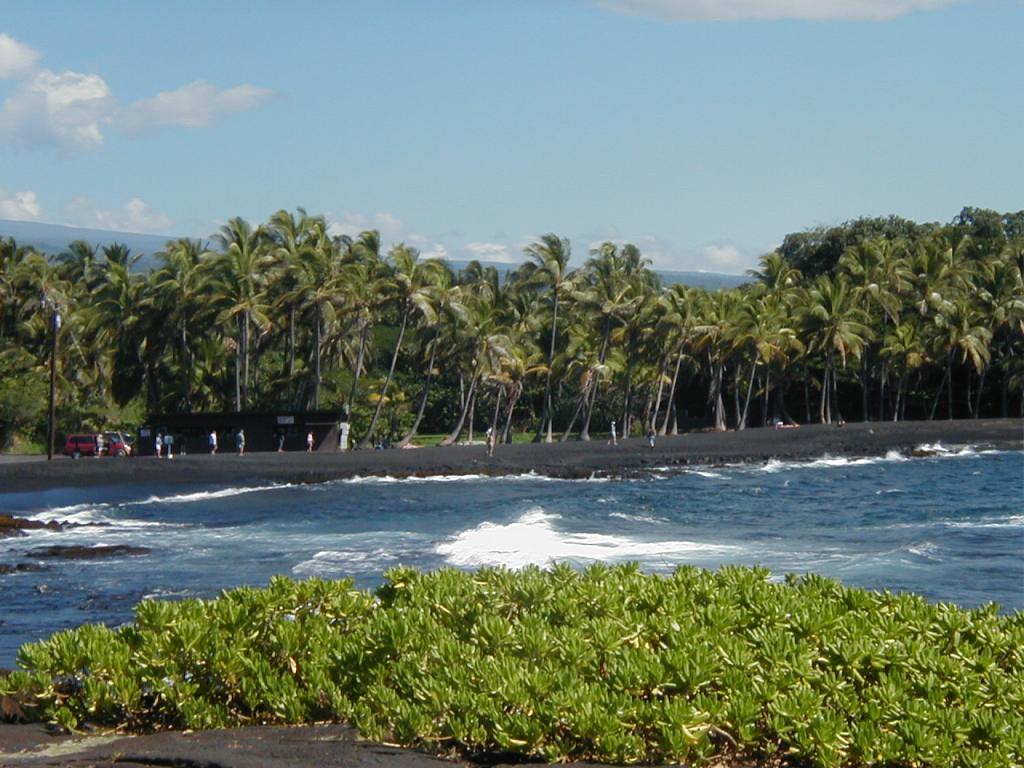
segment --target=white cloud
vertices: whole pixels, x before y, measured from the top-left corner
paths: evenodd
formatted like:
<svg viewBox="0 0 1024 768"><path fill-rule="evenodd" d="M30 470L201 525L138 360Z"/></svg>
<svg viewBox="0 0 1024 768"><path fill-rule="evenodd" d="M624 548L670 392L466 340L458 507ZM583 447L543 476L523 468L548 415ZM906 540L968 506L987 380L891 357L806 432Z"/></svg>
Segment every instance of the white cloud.
<svg viewBox="0 0 1024 768"><path fill-rule="evenodd" d="M127 130L141 130L168 125L195 128L207 127L219 117L234 114L255 108L276 95L272 90L245 84L221 90L201 79L172 91L162 92L152 98L139 101L129 105L121 111L119 118Z"/></svg>
<svg viewBox="0 0 1024 768"><path fill-rule="evenodd" d="M35 66L40 56L38 52L28 46L21 43L5 33L0 33L0 79L6 79L20 77L28 74Z"/></svg>
<svg viewBox="0 0 1024 768"><path fill-rule="evenodd" d="M600 6L621 12L677 20L730 21L744 19L772 19L781 18L815 20L845 19L881 21L899 17L918 10L930 10L959 3L966 0L595 0Z"/></svg>
<svg viewBox="0 0 1024 768"><path fill-rule="evenodd" d="M15 89L0 104L0 141L25 146L54 146L65 149L95 149L104 143L104 132L108 126L130 131L169 126L196 128L208 126L220 117L253 109L276 95L274 91L248 84L219 89L202 79L121 108L102 76L66 70L58 73L47 69L34 70L41 54L6 34L0 33L0 79L18 79Z"/></svg>
<svg viewBox="0 0 1024 768"><path fill-rule="evenodd" d="M466 244L465 249L470 252L472 259L489 262L508 263L519 263L525 260L525 256L518 254L513 255L510 251L508 244L475 241Z"/></svg>
<svg viewBox="0 0 1024 768"><path fill-rule="evenodd" d="M41 208L35 192L31 191L16 192L12 195L0 187L0 219L19 220L35 220L41 215Z"/></svg>
<svg viewBox="0 0 1024 768"><path fill-rule="evenodd" d="M380 233L382 248L385 253L393 244L407 240L408 236L405 224L393 214L386 212L380 212L369 216L359 213L346 211L337 216L327 215L328 227L328 234L334 237L342 235L347 235L354 238L364 231L376 230Z"/></svg>
<svg viewBox="0 0 1024 768"><path fill-rule="evenodd" d="M172 222L167 215L152 209L149 205L139 198L132 198L121 207L113 209L100 209L90 197L79 197L69 203L64 209L68 224L85 227L136 233L157 234L166 234L170 230Z"/></svg>
<svg viewBox="0 0 1024 768"><path fill-rule="evenodd" d="M705 260L710 261L715 269L724 269L728 271L732 271L745 264L746 258L742 252L735 245L725 244L710 244L701 249L701 255Z"/></svg>
<svg viewBox="0 0 1024 768"><path fill-rule="evenodd" d="M114 103L110 90L104 80L97 75L83 74L70 71L55 73L49 70L43 70L19 85L15 92L4 101L0 113L0 138L6 137L22 145L52 145L90 149L101 145L103 141L101 125L109 120L109 112Z"/></svg>

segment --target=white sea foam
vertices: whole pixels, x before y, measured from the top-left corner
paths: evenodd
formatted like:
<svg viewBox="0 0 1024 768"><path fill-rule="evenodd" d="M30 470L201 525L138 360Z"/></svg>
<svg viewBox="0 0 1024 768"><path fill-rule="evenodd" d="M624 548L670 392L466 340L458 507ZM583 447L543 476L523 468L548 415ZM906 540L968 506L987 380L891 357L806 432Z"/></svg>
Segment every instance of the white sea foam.
<svg viewBox="0 0 1024 768"><path fill-rule="evenodd" d="M440 483L449 483L467 481L492 481L496 482L511 481L564 482L609 482L609 478L597 477L565 479L539 474L531 470L530 472L512 475L460 474L454 475L440 475L397 477L386 475L355 476L333 481L324 485L337 484L361 484L372 485Z"/></svg>
<svg viewBox="0 0 1024 768"><path fill-rule="evenodd" d="M450 565L476 567L489 565L521 568L530 565L545 565L562 560L587 561L610 561L626 559L642 559L679 560L700 555L719 554L736 551L735 547L686 541L643 541L619 536L591 533L566 533L556 530L552 523L560 517L538 508L525 513L512 523L504 524L485 522L437 545L435 549Z"/></svg>
<svg viewBox="0 0 1024 768"><path fill-rule="evenodd" d="M992 528L1000 529L1005 528L1024 528L1024 515L1010 515L1006 517L990 517L975 521L939 521L946 527L959 529Z"/></svg>
<svg viewBox="0 0 1024 768"><path fill-rule="evenodd" d="M688 474L692 474L711 479L727 479L726 476L721 473L709 470L690 469L692 470L688 470Z"/></svg>
<svg viewBox="0 0 1024 768"><path fill-rule="evenodd" d="M103 513L111 509L111 505L106 503L85 503L52 508L33 514L29 519L44 522L50 522L54 521L71 523L79 525L87 525L108 524L113 521Z"/></svg>
<svg viewBox="0 0 1024 768"><path fill-rule="evenodd" d="M637 514L633 514L621 512L611 512L608 517L616 518L632 522L651 523L665 523L669 521L665 518L654 515Z"/></svg>
<svg viewBox="0 0 1024 768"><path fill-rule="evenodd" d="M366 549L323 550L315 553L312 558L299 563L292 567L292 573L302 575L343 575L355 570L361 570L368 566L374 570L381 570L400 563L403 558L402 553L390 548L379 547Z"/></svg>
<svg viewBox="0 0 1024 768"><path fill-rule="evenodd" d="M944 559L939 555L939 546L930 541L925 541L921 543L906 545L903 550L919 558L932 562L940 562Z"/></svg>
<svg viewBox="0 0 1024 768"><path fill-rule="evenodd" d="M222 498L227 498L245 494L275 490L294 487L290 484L274 484L261 486L229 488L212 491L205 491L167 496L151 496L143 500L125 503L125 506L136 505L189 503Z"/></svg>
<svg viewBox="0 0 1024 768"><path fill-rule="evenodd" d="M784 461L772 459L757 468L758 471L773 473L791 469L815 469L842 468L854 466L867 466L885 463L897 463L909 461L908 457L902 454L899 450L891 449L884 456L876 457L860 457L856 458L836 457L827 454L817 459L809 460L790 460ZM741 469L744 465L738 465Z"/></svg>

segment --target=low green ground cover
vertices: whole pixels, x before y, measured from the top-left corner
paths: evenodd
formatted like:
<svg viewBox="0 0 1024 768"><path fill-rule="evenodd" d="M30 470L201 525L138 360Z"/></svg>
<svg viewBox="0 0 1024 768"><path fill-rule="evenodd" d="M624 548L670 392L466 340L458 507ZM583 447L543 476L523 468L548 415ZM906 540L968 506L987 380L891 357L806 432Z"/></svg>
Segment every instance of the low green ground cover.
<svg viewBox="0 0 1024 768"><path fill-rule="evenodd" d="M551 761L588 760L615 763L704 763L721 756L771 757L802 766L947 766L1004 768L1024 764L1024 614L999 615L994 605L970 611L908 595L868 592L813 575L774 584L765 569L728 567L714 573L684 566L669 576L644 575L635 565L591 567L581 572L561 564L549 569L420 572L394 568L376 592L355 590L350 581L273 579L267 589L240 588L209 601L142 602L133 624L115 630L93 625L62 632L19 651L19 669L1 685L27 699L30 714L74 727L87 722L126 729L207 728L239 724L349 720L367 737L447 753L509 752Z"/></svg>

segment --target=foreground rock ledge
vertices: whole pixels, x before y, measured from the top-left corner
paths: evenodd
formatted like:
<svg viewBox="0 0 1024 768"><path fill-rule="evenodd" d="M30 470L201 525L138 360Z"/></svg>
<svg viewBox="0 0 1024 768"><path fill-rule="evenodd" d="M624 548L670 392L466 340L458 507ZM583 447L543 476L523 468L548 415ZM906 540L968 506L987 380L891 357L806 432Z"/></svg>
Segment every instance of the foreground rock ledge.
<svg viewBox="0 0 1024 768"><path fill-rule="evenodd" d="M360 740L354 729L345 725L285 726L264 726L196 732L167 732L138 736L53 734L40 725L0 725L0 765L12 768L62 767L67 768L98 768L102 766L173 766L180 768L441 768L500 765L500 755L487 762L449 761L412 750ZM741 762L713 764L719 768L775 768L776 763Z"/></svg>

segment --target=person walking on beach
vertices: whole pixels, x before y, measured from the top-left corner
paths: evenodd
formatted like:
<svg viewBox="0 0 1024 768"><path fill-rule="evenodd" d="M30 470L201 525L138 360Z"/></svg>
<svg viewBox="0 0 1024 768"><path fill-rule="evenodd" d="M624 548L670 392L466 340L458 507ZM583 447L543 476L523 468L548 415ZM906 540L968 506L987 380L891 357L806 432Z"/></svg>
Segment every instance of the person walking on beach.
<svg viewBox="0 0 1024 768"><path fill-rule="evenodd" d="M211 456L217 452L217 435L215 430L211 430L208 437L208 443Z"/></svg>
<svg viewBox="0 0 1024 768"><path fill-rule="evenodd" d="M155 456L158 458L162 458L163 452L163 438L161 433L157 433L155 438L154 445Z"/></svg>
<svg viewBox="0 0 1024 768"><path fill-rule="evenodd" d="M307 448L307 452L312 452L314 445L314 436L312 431L308 431L306 439Z"/></svg>
<svg viewBox="0 0 1024 768"><path fill-rule="evenodd" d="M239 456L244 455L245 445L245 436L244 429L239 429L236 435L236 443L237 451Z"/></svg>
<svg viewBox="0 0 1024 768"><path fill-rule="evenodd" d="M647 435L650 447L652 450L655 446L656 437L656 433L652 425L648 431Z"/></svg>
<svg viewBox="0 0 1024 768"><path fill-rule="evenodd" d="M617 445L616 421L613 418L610 423L610 435L609 444L613 445Z"/></svg>
<svg viewBox="0 0 1024 768"><path fill-rule="evenodd" d="M492 427L488 427L486 434L487 456L493 457L495 452L496 440L496 435L494 430Z"/></svg>
<svg viewBox="0 0 1024 768"><path fill-rule="evenodd" d="M283 431L277 433L277 452L280 453L284 451L285 435Z"/></svg>

